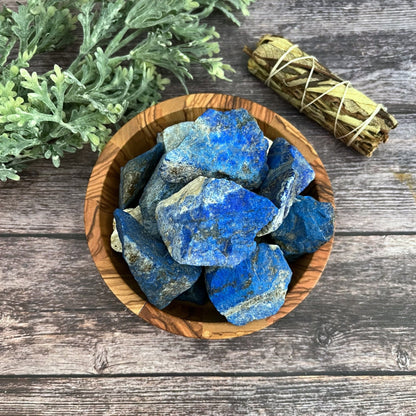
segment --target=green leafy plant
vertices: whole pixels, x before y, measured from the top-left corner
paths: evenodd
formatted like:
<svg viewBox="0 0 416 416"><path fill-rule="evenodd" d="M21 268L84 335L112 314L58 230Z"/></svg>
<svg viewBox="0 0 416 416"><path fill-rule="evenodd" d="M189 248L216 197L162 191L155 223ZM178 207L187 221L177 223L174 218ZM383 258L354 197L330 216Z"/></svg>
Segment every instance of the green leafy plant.
<svg viewBox="0 0 416 416"><path fill-rule="evenodd" d="M108 140L116 123L123 122L161 99L161 93L170 80L161 74L171 73L185 86L186 80L192 78L191 64L200 64L214 78L227 79L225 73L233 70L218 57L219 47L215 39L220 37L213 27L200 21L218 9L235 23L239 23L232 10L238 10L247 15L247 6L255 0L159 0L155 2L144 0L121 0L107 1L79 0L75 2L55 0L29 0L16 11L4 7L0 14L0 180L19 180L18 172L22 171L30 161L42 158L51 159L54 166L58 167L65 152L73 152L87 144L94 150L100 150ZM30 63L35 55L59 49L73 42L77 23L82 27L82 42L75 60L65 69L57 65L43 75L30 71Z"/></svg>

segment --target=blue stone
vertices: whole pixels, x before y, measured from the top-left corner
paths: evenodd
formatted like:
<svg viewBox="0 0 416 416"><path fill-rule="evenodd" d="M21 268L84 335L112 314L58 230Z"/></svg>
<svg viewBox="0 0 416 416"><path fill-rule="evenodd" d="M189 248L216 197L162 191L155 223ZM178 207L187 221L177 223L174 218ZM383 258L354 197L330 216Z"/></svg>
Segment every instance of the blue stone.
<svg viewBox="0 0 416 416"><path fill-rule="evenodd" d="M155 212L157 204L162 200L169 197L178 191L184 186L180 183L171 183L163 180L160 174L160 168L162 161L163 163L164 156L163 156L153 173L144 189L139 201L139 205L141 209L142 217L142 224L146 230L148 232L154 236L159 236L159 232L156 220Z"/></svg>
<svg viewBox="0 0 416 416"><path fill-rule="evenodd" d="M205 278L202 273L200 278L196 281L192 287L183 293L177 298L180 300L185 301L193 303L200 305L204 305L208 300L208 296L205 283Z"/></svg>
<svg viewBox="0 0 416 416"><path fill-rule="evenodd" d="M268 143L254 118L244 109L239 109L223 112L209 109L195 121L193 129L177 148L167 153L161 168L161 175L166 181L187 183L199 176L228 178L248 189L255 189L262 183L268 171L267 162Z"/></svg>
<svg viewBox="0 0 416 416"><path fill-rule="evenodd" d="M314 252L322 245L332 238L334 231L334 209L331 203L318 201L311 197L299 195L295 200L287 216L280 227L275 231L270 234L273 241L280 246L286 257L290 262L304 254Z"/></svg>
<svg viewBox="0 0 416 416"><path fill-rule="evenodd" d="M282 172L292 169L297 175L294 190L297 194L301 193L310 183L316 177L313 169L296 147L292 145L286 140L283 138L276 138L273 142L269 150L267 161L270 169L278 169Z"/></svg>
<svg viewBox="0 0 416 416"><path fill-rule="evenodd" d="M133 276L146 296L149 302L158 308L162 309L169 305L171 301L190 288L198 279L202 271L201 267L196 267L179 264L172 259L163 243L146 232L144 228L129 214L117 208L114 213L118 233L122 244L123 256L128 265Z"/></svg>
<svg viewBox="0 0 416 416"><path fill-rule="evenodd" d="M271 200L278 210L276 215L269 224L267 224L258 234L259 237L267 234L277 229L282 223L289 210L292 203L297 194L294 191L295 175L292 169L281 173L276 169L272 169L269 173L267 177L258 192L261 195Z"/></svg>
<svg viewBox="0 0 416 416"><path fill-rule="evenodd" d="M157 143L152 149L128 161L125 166L121 168L120 176L119 197L119 207L122 209L133 207L136 205L141 191L142 191L150 177L154 169L164 152L164 147L162 143Z"/></svg>
<svg viewBox="0 0 416 416"><path fill-rule="evenodd" d="M256 194L229 180L202 177L198 177L175 194L159 203L156 209L156 216L160 234L172 257L179 263L202 266L233 266L239 263L255 250L256 244L254 240L258 231L270 222L278 211L271 201Z"/></svg>
<svg viewBox="0 0 416 416"><path fill-rule="evenodd" d="M305 189L315 177L314 170L299 151L292 145L283 138L277 138L269 149L268 160L269 171L267 177L261 185L258 191L259 194L268 198L274 203L279 210L279 213L270 225L259 234L263 235L271 232L278 228L288 213L293 202L297 195Z"/></svg>
<svg viewBox="0 0 416 416"><path fill-rule="evenodd" d="M115 218L113 218L113 231L110 237L110 241L111 247L114 251L121 253L122 253L122 245L117 231ZM128 208L124 210L126 212L131 215L134 219L140 223L142 222L142 219L140 206L135 207L137 208Z"/></svg>
<svg viewBox="0 0 416 416"><path fill-rule="evenodd" d="M169 152L179 146L184 139L191 131L195 123L191 121L187 121L185 122L181 122L173 125L166 128L160 133L159 133L157 137L157 141L163 143L165 148L165 152Z"/></svg>
<svg viewBox="0 0 416 416"><path fill-rule="evenodd" d="M278 312L284 302L292 272L279 247L275 245L260 243L250 257L233 268L222 268L210 267L206 269L206 282L209 298L218 311L230 322L236 325L244 325L254 320L266 318Z"/></svg>

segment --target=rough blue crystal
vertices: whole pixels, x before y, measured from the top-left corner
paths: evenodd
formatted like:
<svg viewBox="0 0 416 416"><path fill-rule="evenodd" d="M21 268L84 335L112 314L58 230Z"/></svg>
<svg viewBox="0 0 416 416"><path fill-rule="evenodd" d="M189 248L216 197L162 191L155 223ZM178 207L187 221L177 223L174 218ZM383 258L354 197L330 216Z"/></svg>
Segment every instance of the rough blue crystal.
<svg viewBox="0 0 416 416"><path fill-rule="evenodd" d="M121 253L122 253L122 245L117 231L115 218L113 218L113 231L110 237L111 247L114 251ZM134 219L140 223L142 222L142 219L140 206L135 207L137 208L128 208L124 210L126 212L131 215Z"/></svg>
<svg viewBox="0 0 416 416"><path fill-rule="evenodd" d="M128 161L125 166L121 168L120 176L119 197L119 207L122 209L129 208L135 206L141 191L142 191L150 177L154 169L164 152L164 147L162 143L158 143L148 151Z"/></svg>
<svg viewBox="0 0 416 416"><path fill-rule="evenodd" d="M275 169L270 171L264 183L258 192L261 195L271 200L278 209L276 216L263 229L259 231L258 236L263 236L277 229L282 223L289 210L292 203L297 194L294 192L295 174L291 169L282 173Z"/></svg>
<svg viewBox="0 0 416 416"><path fill-rule="evenodd" d="M196 304L201 305L205 304L208 300L208 296L205 283L205 278L203 273L200 278L193 284L193 286L183 293L178 297L179 300L191 302Z"/></svg>
<svg viewBox="0 0 416 416"><path fill-rule="evenodd" d="M281 171L285 171L291 169L295 171L297 175L294 187L297 194L301 193L309 184L316 177L313 169L296 147L292 145L286 140L283 138L276 138L273 142L269 150L267 161L270 169L278 169Z"/></svg>
<svg viewBox="0 0 416 416"><path fill-rule="evenodd" d="M278 228L288 213L293 202L297 195L305 189L314 178L315 174L313 169L299 151L292 145L283 138L277 138L269 149L268 160L269 171L267 177L261 185L258 191L259 194L268 198L274 203L280 212L266 229L261 231L260 235L266 234Z"/></svg>
<svg viewBox="0 0 416 416"><path fill-rule="evenodd" d="M156 209L156 215L159 231L172 257L179 263L194 265L212 265L232 266L241 262L255 249L256 245L254 240L257 232L276 215L277 209L269 200L247 190L234 182L224 179L198 177L175 194L159 203Z"/></svg>
<svg viewBox="0 0 416 416"><path fill-rule="evenodd" d="M161 175L166 181L186 183L199 176L228 178L248 189L255 189L262 183L268 171L267 162L268 143L254 118L244 109L240 109L223 112L210 109L198 118L193 129L177 148L167 153L161 168Z"/></svg>
<svg viewBox="0 0 416 416"><path fill-rule="evenodd" d="M287 216L280 227L275 231L270 234L273 241L280 246L287 259L291 261L306 253L313 253L322 245L331 239L334 232L334 210L332 204L318 201L311 197L299 195L295 200Z"/></svg>
<svg viewBox="0 0 416 416"><path fill-rule="evenodd" d="M187 121L185 122L181 122L173 125L166 128L160 133L159 133L157 137L157 141L163 143L165 148L165 152L169 152L179 146L184 139L191 131L195 122Z"/></svg>
<svg viewBox="0 0 416 416"><path fill-rule="evenodd" d="M183 187L183 184L166 182L162 178L160 174L160 166L163 161L164 156L163 156L153 173L144 189L139 202L142 214L142 224L146 230L148 232L154 236L159 236L159 231L157 225L155 213L156 207L160 201L169 197L178 191Z"/></svg>
<svg viewBox="0 0 416 416"><path fill-rule="evenodd" d="M236 325L244 325L254 320L266 318L276 313L283 305L292 272L279 247L275 245L260 243L250 257L233 268L220 268L210 267L206 269L206 284L209 297L216 308L230 322Z"/></svg>
<svg viewBox="0 0 416 416"><path fill-rule="evenodd" d="M155 306L162 309L168 305L171 301L191 287L198 279L202 271L200 267L189 266L179 264L172 259L163 243L146 232L142 226L130 215L120 209L116 209L114 212L118 234L122 243L123 256L129 267L130 271L149 301Z"/></svg>

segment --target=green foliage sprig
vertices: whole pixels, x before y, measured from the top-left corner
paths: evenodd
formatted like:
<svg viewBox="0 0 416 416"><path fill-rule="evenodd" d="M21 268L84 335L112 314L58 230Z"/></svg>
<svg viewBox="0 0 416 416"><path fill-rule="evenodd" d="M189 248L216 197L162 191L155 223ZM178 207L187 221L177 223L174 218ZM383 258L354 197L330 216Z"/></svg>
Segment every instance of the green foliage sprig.
<svg viewBox="0 0 416 416"><path fill-rule="evenodd" d="M233 69L214 54L220 52L216 40L219 36L214 27L200 22L216 9L221 11L235 23L239 23L232 10L248 14L247 6L255 0L159 0L155 2L144 0L116 0L112 1L80 0L75 2L56 0L28 0L27 4L19 6L17 12L4 7L0 14L0 180L19 180L18 172L22 171L30 161L42 158L51 159L54 166L58 167L65 152L73 152L89 143L93 150L100 150L109 139L112 125L124 121L160 100L161 93L170 81L160 71L170 72L185 86L186 80L192 78L191 64L200 64L214 78L227 79L225 73ZM67 70L56 64L53 69L43 74L30 71L30 63L35 55L59 49L73 42L77 21L81 25L83 37L78 54Z"/></svg>

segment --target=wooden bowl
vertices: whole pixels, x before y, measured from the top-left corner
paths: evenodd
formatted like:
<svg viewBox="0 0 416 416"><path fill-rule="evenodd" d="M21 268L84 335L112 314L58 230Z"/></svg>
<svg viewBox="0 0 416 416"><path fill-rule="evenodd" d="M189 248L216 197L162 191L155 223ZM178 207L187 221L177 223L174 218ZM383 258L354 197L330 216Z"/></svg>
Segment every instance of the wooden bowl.
<svg viewBox="0 0 416 416"><path fill-rule="evenodd" d="M135 117L126 124L113 136L100 155L93 169L87 189L84 212L86 236L93 259L106 284L122 303L141 318L155 326L175 334L196 338L215 339L238 337L257 331L270 325L287 314L302 302L316 284L320 277L329 257L333 241L328 242L313 254L305 255L292 264L293 275L284 304L278 313L266 319L258 320L243 326L235 326L229 323L218 313L210 302L203 306L199 306L186 302L176 300L163 310L159 310L148 302L130 273L121 255L110 248L110 237L112 230L113 211L118 206L119 179L120 169L127 161L155 146L157 133L170 125L184 121L194 120L209 108L220 110L228 110L238 108L245 108L256 118L265 135L270 138L283 137L298 148L314 169L316 177L309 187L306 193L321 201L334 203L332 188L324 166L312 146L301 133L283 118L270 110L256 103L238 97L216 94L194 94L170 99L149 108Z"/></svg>

